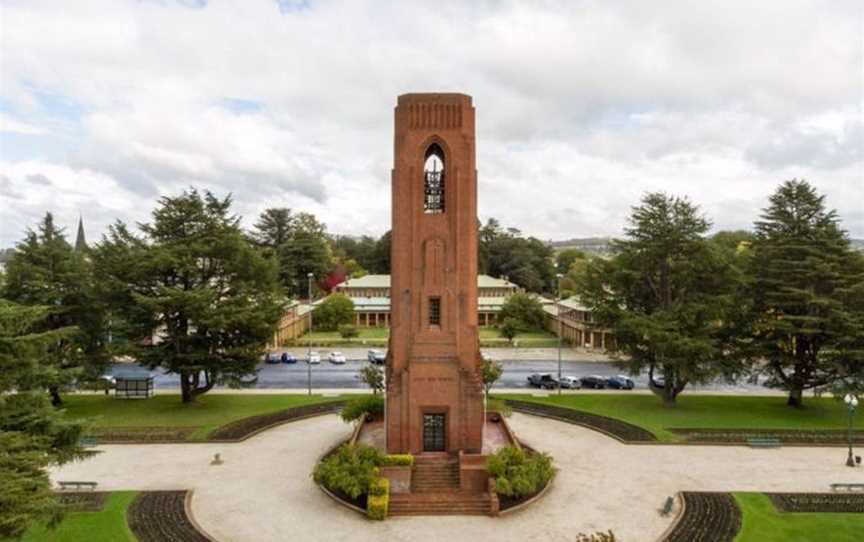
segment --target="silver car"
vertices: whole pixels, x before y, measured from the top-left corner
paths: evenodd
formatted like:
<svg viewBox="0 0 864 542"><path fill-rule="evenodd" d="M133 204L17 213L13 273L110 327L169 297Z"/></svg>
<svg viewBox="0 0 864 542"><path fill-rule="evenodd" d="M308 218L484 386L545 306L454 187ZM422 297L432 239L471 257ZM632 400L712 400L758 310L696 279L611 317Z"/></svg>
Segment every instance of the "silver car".
<svg viewBox="0 0 864 542"><path fill-rule="evenodd" d="M582 385L578 377L572 376L562 376L560 383L561 388L568 389L581 389Z"/></svg>

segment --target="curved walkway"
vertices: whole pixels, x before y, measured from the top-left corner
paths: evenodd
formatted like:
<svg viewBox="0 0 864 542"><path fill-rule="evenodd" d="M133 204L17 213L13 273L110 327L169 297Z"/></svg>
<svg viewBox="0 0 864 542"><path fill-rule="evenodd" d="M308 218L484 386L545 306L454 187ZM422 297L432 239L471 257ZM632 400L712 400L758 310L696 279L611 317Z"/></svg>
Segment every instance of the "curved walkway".
<svg viewBox="0 0 864 542"><path fill-rule="evenodd" d="M54 480L97 480L100 490L193 489L192 511L198 524L219 542L302 540L356 542L386 540L397 542L447 541L451 542L484 540L491 535L498 541L549 540L572 540L576 533L612 529L620 540L642 542L657 539L673 519L657 514L666 497L680 491L827 491L829 483L849 479L850 473L837 449L804 447L758 450L740 447L685 446L629 446L584 427L517 413L508 421L520 439L536 449L551 452L560 471L545 497L524 511L499 518L473 517L400 517L377 523L336 505L313 484L310 473L319 456L350 433L350 427L331 414L279 426L239 443L109 445L97 447L104 453L85 461L66 465L51 473ZM224 465L210 466L213 453L221 453Z"/></svg>

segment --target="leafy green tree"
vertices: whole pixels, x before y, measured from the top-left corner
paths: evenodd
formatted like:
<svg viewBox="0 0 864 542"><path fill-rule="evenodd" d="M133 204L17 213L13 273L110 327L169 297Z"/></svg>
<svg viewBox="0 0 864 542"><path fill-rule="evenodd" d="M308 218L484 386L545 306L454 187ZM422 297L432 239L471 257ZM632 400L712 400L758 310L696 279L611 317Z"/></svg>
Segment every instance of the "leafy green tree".
<svg viewBox="0 0 864 542"><path fill-rule="evenodd" d="M768 383L789 391L788 405L801 406L804 390L832 384L840 379L857 376L864 372L862 353L864 324L861 313L861 298L864 287L864 268L859 255L852 253L847 235L840 229L836 212L826 209L824 196L806 181L792 180L782 184L769 199L769 204L756 224L756 237L753 242L748 299L752 300L752 352L757 359L764 360L773 379Z"/></svg>
<svg viewBox="0 0 864 542"><path fill-rule="evenodd" d="M518 333L520 328L525 326L522 322L512 317L509 317L504 319L499 328L500 335L508 340L511 344Z"/></svg>
<svg viewBox="0 0 864 542"><path fill-rule="evenodd" d="M613 242L615 256L608 261L597 257L591 261L579 286L581 301L592 310L599 321L612 329L619 349L628 356L625 365L634 373L648 369L653 389L659 393L667 405L674 405L678 395L691 382L704 382L718 375L734 377L741 368L728 353L731 339L726 323L736 321L734 295L740 279L723 252L703 238L710 224L688 200L657 193L644 195L640 206L634 207L626 230L626 239ZM660 391L654 375L663 376L663 385Z"/></svg>
<svg viewBox="0 0 864 542"><path fill-rule="evenodd" d="M73 250L62 230L55 226L52 214L48 213L35 230L28 230L25 238L17 247L7 265L3 297L20 304L48 306L53 309L40 324L40 331L76 326L77 332L55 343L43 359L43 363L52 370L42 372L43 384L49 391L56 407L61 404L60 390L81 375L83 367L91 374L100 372L107 360L104 348L104 311L97 298L90 261L85 252Z"/></svg>
<svg viewBox="0 0 864 542"><path fill-rule="evenodd" d="M112 307L127 322L130 335L129 350L140 362L152 368L161 367L179 375L183 402L191 402L217 384L238 385L243 377L253 374L259 357L279 318L283 301L278 284L274 262L265 258L243 236L237 218L230 214L231 198L219 199L207 191L203 196L193 189L177 197L163 197L152 214L152 222L140 226L145 237L135 239L122 224L114 227L96 250L98 260L109 263L100 271L106 283L117 289L110 299L129 304Z"/></svg>
<svg viewBox="0 0 864 542"><path fill-rule="evenodd" d="M583 260L587 259L587 255L581 250L572 248L563 250L556 255L556 264L557 272L563 275L569 272L572 265L578 260Z"/></svg>
<svg viewBox="0 0 864 542"><path fill-rule="evenodd" d="M490 391L493 385L500 379L503 374L503 365L499 362L493 359L483 356L481 363L481 372L484 388L485 396L488 401ZM507 338L512 341L512 336Z"/></svg>
<svg viewBox="0 0 864 542"><path fill-rule="evenodd" d="M514 320L518 329L526 330L540 330L544 328L545 318L545 313L539 300L533 295L521 292L517 292L509 297L502 306L499 316L504 323L508 319Z"/></svg>
<svg viewBox="0 0 864 542"><path fill-rule="evenodd" d="M338 329L340 325L353 323L354 319L354 304L352 300L343 294L336 293L329 296L320 303L315 309L313 313L313 321L315 329L326 331L334 331Z"/></svg>
<svg viewBox="0 0 864 542"><path fill-rule="evenodd" d="M504 276L529 291L536 292L553 292L556 285L553 251L547 244L533 237L524 238L520 231L514 228L503 229L497 220L491 218L486 224L480 227L478 234L478 267L480 272L500 277Z"/></svg>
<svg viewBox="0 0 864 542"><path fill-rule="evenodd" d="M358 372L361 381L369 386L372 390L374 395L376 395L384 390L384 371L380 366L372 364L365 364Z"/></svg>
<svg viewBox="0 0 864 542"><path fill-rule="evenodd" d="M63 510L57 501L46 470L49 466L83 458L87 455L78 445L83 428L80 424L64 420L61 413L50 406L41 390L42 375L46 370L42 360L59 342L75 335L78 331L73 327L46 329L45 323L52 313L47 306L24 306L0 299L0 539L19 538L33 523L40 522L54 527L62 517ZM40 388L32 392L34 383Z"/></svg>
<svg viewBox="0 0 864 542"><path fill-rule="evenodd" d="M269 248L274 250L288 241L294 232L295 217L292 214L290 208L269 208L261 213L259 220L255 223L253 231L250 236L254 243L260 246Z"/></svg>

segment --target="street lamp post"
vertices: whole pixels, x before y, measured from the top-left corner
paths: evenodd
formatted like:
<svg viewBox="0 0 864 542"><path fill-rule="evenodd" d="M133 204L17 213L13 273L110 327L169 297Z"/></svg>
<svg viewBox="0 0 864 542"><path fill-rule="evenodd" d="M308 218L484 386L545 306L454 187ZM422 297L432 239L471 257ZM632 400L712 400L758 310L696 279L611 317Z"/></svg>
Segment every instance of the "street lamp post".
<svg viewBox="0 0 864 542"><path fill-rule="evenodd" d="M562 318L560 306L561 296L561 281L563 274L556 274L557 280L556 305L556 315L558 323L557 342L558 379L558 394L561 395L562 391L562 351L561 353L562 345Z"/></svg>
<svg viewBox="0 0 864 542"><path fill-rule="evenodd" d="M308 282L309 324L309 329L308 331L310 338L307 342L307 381L308 395L311 395L312 391L312 372L311 351L311 335L313 328L312 313L313 309L312 298L312 280L314 276L310 271L307 275Z"/></svg>
<svg viewBox="0 0 864 542"><path fill-rule="evenodd" d="M845 396L844 401L848 408L848 455L846 465L850 467L855 467L856 463L853 455L852 442L853 421L854 413L858 405L858 400L856 396L850 393Z"/></svg>

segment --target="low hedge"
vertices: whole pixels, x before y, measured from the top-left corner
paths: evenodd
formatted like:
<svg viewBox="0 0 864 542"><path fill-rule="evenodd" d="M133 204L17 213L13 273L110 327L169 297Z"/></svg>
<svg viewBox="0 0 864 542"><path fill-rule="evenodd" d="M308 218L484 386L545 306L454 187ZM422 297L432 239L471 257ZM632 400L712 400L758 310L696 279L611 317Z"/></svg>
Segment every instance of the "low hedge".
<svg viewBox="0 0 864 542"><path fill-rule="evenodd" d="M316 465L312 475L315 482L323 485L329 489L345 495L356 500L362 495L368 494L372 486L378 478L379 468L384 462L383 454L373 447L362 445L346 445L342 446L335 452Z"/></svg>
<svg viewBox="0 0 864 542"><path fill-rule="evenodd" d="M348 401L342 410L341 417L345 422L350 422L358 420L365 416L383 416L384 410L384 400L383 396L376 394L371 395L366 395L354 398Z"/></svg>
<svg viewBox="0 0 864 542"><path fill-rule="evenodd" d="M387 517L389 508L389 480L385 478L378 478L370 487L369 496L367 500L367 518L380 521Z"/></svg>
<svg viewBox="0 0 864 542"><path fill-rule="evenodd" d="M544 488L554 476L555 470L552 464L551 456L545 453L533 453L511 446L507 446L490 456L488 462L489 474L495 478L496 492L507 497L516 498L534 495Z"/></svg>
<svg viewBox="0 0 864 542"><path fill-rule="evenodd" d="M414 463L414 456L410 454L390 454L385 456L384 461L384 466L402 466L413 467Z"/></svg>

